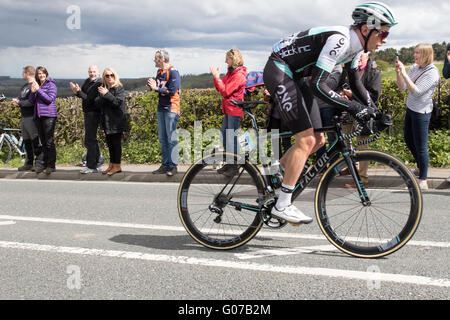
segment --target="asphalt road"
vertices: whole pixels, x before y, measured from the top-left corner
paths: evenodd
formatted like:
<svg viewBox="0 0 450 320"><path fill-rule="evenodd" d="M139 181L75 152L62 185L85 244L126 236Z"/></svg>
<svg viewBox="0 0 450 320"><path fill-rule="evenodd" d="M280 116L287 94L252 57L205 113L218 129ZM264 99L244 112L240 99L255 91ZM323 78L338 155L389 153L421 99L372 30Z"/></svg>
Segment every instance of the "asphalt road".
<svg viewBox="0 0 450 320"><path fill-rule="evenodd" d="M431 191L424 193L424 215L418 230L412 240L401 250L385 258L373 260L353 258L336 250L323 237L316 223L299 227L287 226L280 230L264 229L245 246L232 251L219 252L202 247L192 240L183 228L178 218L176 200L178 184L163 184L112 182L14 180L0 180L0 299L142 299L197 300L206 299L227 300L231 299L260 300L341 299L375 300L384 299L439 299L446 300L450 298L450 277L448 265L450 254L450 191ZM313 217L312 191L307 191L296 204Z"/></svg>

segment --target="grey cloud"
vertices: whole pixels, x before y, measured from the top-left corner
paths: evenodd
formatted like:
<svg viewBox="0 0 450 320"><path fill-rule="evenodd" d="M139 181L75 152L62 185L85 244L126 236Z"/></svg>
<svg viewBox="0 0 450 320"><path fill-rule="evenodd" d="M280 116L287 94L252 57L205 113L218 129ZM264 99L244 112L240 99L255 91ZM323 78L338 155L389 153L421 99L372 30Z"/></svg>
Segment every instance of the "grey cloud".
<svg viewBox="0 0 450 320"><path fill-rule="evenodd" d="M125 2L117 0L101 1L78 1L81 11L81 30L70 30L66 28L66 21L69 16L66 12L67 7L73 4L72 1L19 1L5 1L0 4L0 28L7 31L2 36L1 46L25 47L34 45L95 44L101 45L112 44L127 46L170 47L190 47L227 48L234 46L249 50L269 47L280 38L288 34L315 26L326 25L347 25L351 24L350 13L354 5L363 1L347 1L343 4L332 0L314 1L264 0L229 1L217 0L200 1L173 0L167 4L152 0L140 0L132 2ZM403 33L392 32L391 39L397 41L414 37L421 28L408 20L416 8L433 7L435 12L444 16L450 14L449 4L444 1L421 1L417 0L405 1L387 1L395 11L400 20L405 17L409 25L397 28ZM433 38L437 39L448 35L446 30L430 17L426 32Z"/></svg>

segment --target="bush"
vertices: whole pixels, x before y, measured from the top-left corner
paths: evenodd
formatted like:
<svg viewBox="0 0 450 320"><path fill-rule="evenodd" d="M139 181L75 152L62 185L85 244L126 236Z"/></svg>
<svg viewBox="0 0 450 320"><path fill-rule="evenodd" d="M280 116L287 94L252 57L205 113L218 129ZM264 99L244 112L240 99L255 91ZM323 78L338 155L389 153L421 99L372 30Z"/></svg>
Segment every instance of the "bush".
<svg viewBox="0 0 450 320"><path fill-rule="evenodd" d="M161 163L161 155L157 132L157 119L156 115L158 96L155 92L130 92L127 96L127 105L130 116L130 130L124 134L123 153L123 162L128 163ZM79 164L82 155L85 151L83 140L84 134L83 114L80 99L73 97L57 99L58 118L55 133L55 141L57 145L58 164L63 163ZM223 117L221 110L221 95L214 89L186 89L181 92L181 116L177 127L187 130L193 138L195 121L201 121L203 132L209 129L220 129ZM383 92L379 105L380 109L393 115L394 123L391 140L385 135L371 146L393 153L409 163L413 162L412 156L404 144L403 137L403 124L406 107L406 93L398 90L395 81L383 80ZM444 108L444 116L434 125L435 129L430 132L430 165L439 167L444 166L450 166L449 154L450 136L448 119L449 113L448 108ZM1 121L6 123L11 127L20 127L20 110L8 102L2 102L0 106ZM267 105L260 105L254 111L259 127L263 129L266 121ZM441 90L441 97L442 105L446 107L450 92L449 83L443 80ZM99 139L102 153L108 159L108 154L103 132L100 132ZM263 100L261 87L245 99L249 100ZM251 128L250 117L245 116L242 124L242 128Z"/></svg>

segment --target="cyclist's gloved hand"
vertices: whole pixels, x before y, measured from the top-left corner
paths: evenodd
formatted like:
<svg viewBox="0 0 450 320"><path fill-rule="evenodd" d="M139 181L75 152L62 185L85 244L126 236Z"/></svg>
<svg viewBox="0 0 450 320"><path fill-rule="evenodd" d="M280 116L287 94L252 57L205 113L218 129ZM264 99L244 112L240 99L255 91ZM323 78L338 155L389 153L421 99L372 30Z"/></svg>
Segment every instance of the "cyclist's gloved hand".
<svg viewBox="0 0 450 320"><path fill-rule="evenodd" d="M376 110L370 107L366 106L363 105L355 101L349 101L350 106L348 110L348 111L357 121L361 123L365 123L366 122L372 118L375 118L376 114Z"/></svg>

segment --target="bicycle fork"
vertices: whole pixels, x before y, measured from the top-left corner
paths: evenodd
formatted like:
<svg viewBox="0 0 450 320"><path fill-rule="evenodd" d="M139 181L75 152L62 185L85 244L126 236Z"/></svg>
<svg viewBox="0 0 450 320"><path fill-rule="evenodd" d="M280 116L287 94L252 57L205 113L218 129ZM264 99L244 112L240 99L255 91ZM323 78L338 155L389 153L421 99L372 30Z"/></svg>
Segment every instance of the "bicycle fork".
<svg viewBox="0 0 450 320"><path fill-rule="evenodd" d="M358 171L355 163L351 158L350 154L348 152L344 152L343 155L350 173L355 183L355 186L358 191L362 205L367 207L371 205L371 202L365 188Z"/></svg>

